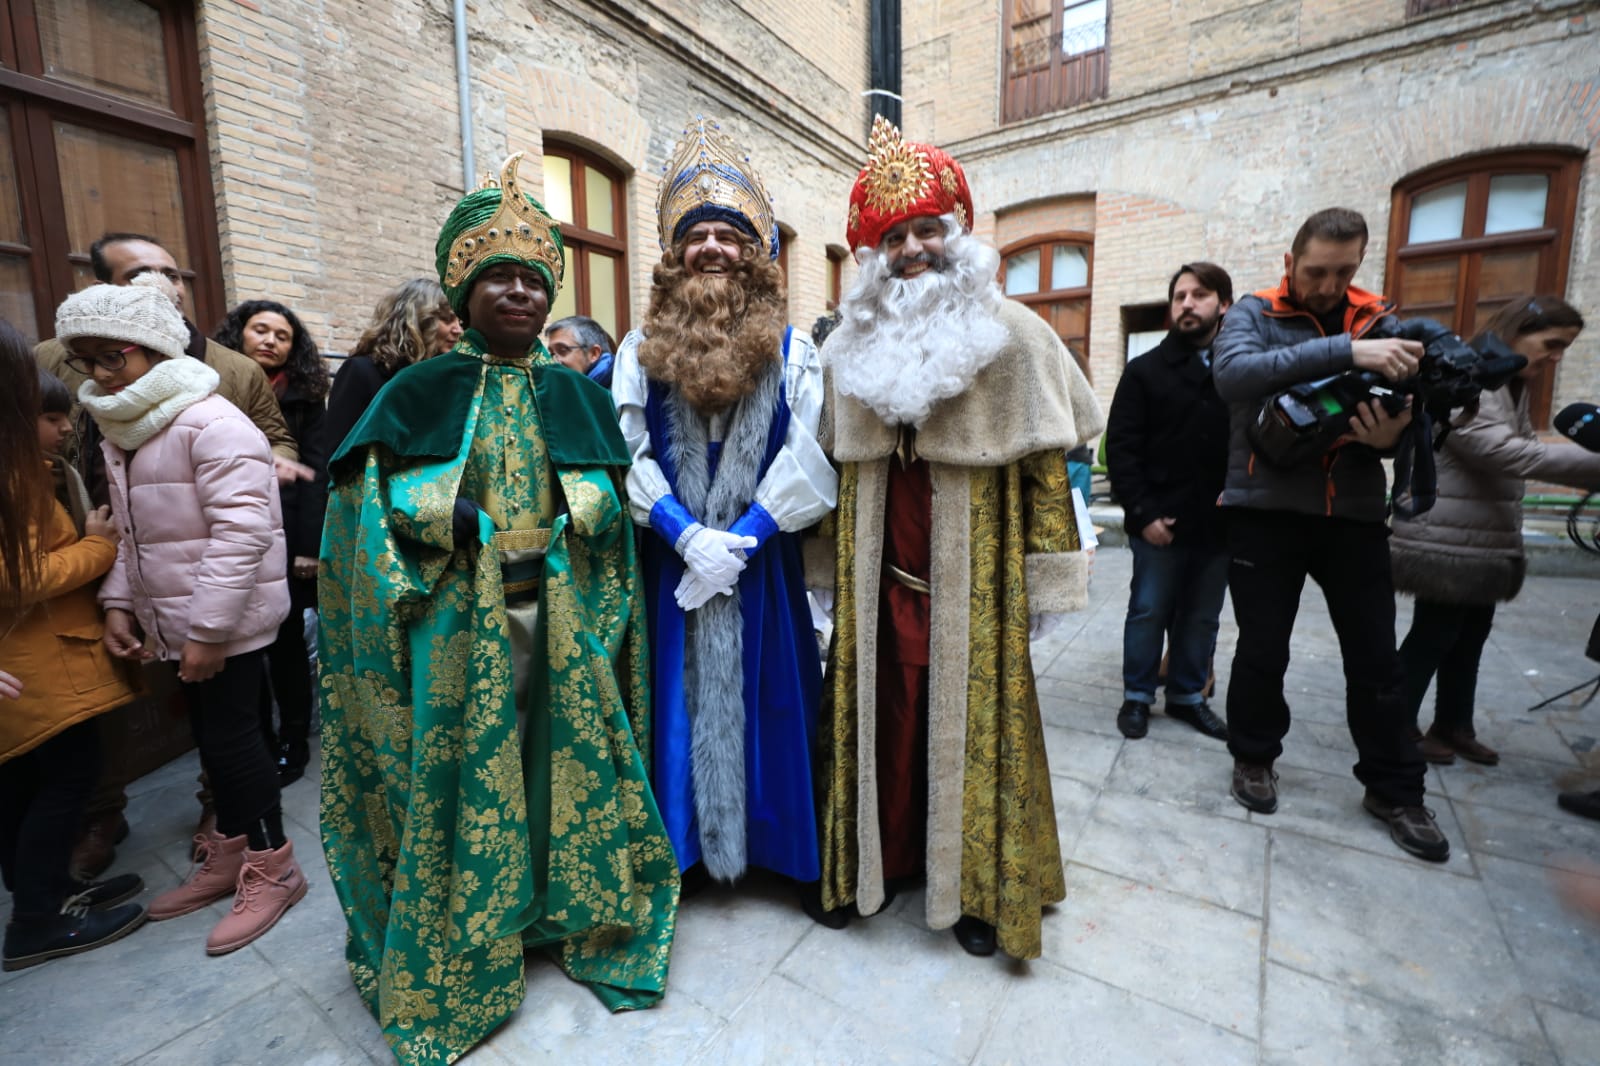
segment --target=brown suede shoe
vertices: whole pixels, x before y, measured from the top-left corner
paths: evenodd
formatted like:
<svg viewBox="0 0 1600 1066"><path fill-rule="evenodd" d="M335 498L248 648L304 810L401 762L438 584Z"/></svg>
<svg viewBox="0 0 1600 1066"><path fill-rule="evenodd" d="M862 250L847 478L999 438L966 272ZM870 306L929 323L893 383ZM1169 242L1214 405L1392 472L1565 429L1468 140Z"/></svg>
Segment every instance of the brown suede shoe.
<svg viewBox="0 0 1600 1066"><path fill-rule="evenodd" d="M1453 747L1455 752L1464 759L1477 763L1490 766L1497 765L1500 760L1499 753L1480 742L1472 732L1462 731L1450 735L1449 742Z"/></svg>
<svg viewBox="0 0 1600 1066"><path fill-rule="evenodd" d="M1428 763L1439 765L1451 765L1455 763L1456 750L1450 741L1431 730L1417 740L1419 752Z"/></svg>
<svg viewBox="0 0 1600 1066"><path fill-rule="evenodd" d="M1387 823L1393 840L1400 848L1410 854L1431 862L1445 862L1449 856L1449 843L1437 824L1432 811L1422 806L1408 807L1394 806L1382 800L1369 790L1363 797L1363 807L1375 817Z"/></svg>
<svg viewBox="0 0 1600 1066"><path fill-rule="evenodd" d="M70 874L79 881L92 881L107 869L115 859L115 845L126 839L130 830L129 824L121 811L110 811L89 817L73 850L69 864Z"/></svg>
<svg viewBox="0 0 1600 1066"><path fill-rule="evenodd" d="M1277 808L1276 774L1268 767L1255 765L1236 760L1233 768L1231 794L1236 801L1251 811L1266 814L1274 813Z"/></svg>

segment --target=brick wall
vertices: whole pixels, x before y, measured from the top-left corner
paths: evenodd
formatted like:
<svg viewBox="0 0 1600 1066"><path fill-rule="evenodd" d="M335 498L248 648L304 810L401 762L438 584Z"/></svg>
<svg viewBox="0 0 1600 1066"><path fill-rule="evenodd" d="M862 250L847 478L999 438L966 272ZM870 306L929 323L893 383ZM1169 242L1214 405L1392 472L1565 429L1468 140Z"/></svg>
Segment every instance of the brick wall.
<svg viewBox="0 0 1600 1066"><path fill-rule="evenodd" d="M200 0L200 45L227 301L272 296L293 306L326 350L348 350L383 292L405 278L432 273L437 230L461 191L460 132L449 0ZM841 244L848 187L861 160L869 108L860 93L869 86L866 0L823 0L802 6L727 0L642 2L481 0L469 6L476 174L491 173L511 150L527 151L521 174L538 191L545 136L576 145L616 164L627 177L630 297L635 324L642 315L658 250L654 206L659 171L684 122L697 114L715 118L750 154L770 188L780 220L795 232L789 251L792 317L806 328L825 303L827 244Z"/></svg>

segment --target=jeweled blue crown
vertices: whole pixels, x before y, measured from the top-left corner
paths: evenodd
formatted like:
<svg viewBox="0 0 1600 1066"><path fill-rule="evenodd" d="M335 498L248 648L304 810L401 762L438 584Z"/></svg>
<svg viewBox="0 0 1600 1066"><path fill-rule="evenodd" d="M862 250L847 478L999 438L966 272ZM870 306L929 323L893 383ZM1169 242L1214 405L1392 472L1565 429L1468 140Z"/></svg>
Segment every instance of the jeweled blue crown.
<svg viewBox="0 0 1600 1066"><path fill-rule="evenodd" d="M713 121L698 117L684 131L663 170L663 177L657 203L660 246L665 250L697 222L713 219L733 224L768 247L771 258L778 256L779 234L770 197L747 155L741 155Z"/></svg>

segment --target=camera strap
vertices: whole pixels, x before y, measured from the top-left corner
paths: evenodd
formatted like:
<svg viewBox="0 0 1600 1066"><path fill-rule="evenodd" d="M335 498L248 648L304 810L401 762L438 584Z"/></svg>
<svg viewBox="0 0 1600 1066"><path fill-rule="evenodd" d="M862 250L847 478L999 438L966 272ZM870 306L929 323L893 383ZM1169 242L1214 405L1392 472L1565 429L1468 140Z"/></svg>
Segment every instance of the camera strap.
<svg viewBox="0 0 1600 1066"><path fill-rule="evenodd" d="M1403 519L1413 518L1431 509L1437 501L1437 472L1433 446L1432 419L1426 408L1414 407L1412 423L1403 431L1396 453L1394 468L1394 483L1391 494L1391 514Z"/></svg>

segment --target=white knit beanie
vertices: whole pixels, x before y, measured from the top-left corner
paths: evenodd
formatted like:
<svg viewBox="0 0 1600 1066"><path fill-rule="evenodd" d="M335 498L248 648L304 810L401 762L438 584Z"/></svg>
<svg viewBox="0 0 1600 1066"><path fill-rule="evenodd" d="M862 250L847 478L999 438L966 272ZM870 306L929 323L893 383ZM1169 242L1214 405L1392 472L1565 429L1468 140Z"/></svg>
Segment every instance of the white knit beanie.
<svg viewBox="0 0 1600 1066"><path fill-rule="evenodd" d="M170 358L184 357L189 341L189 328L174 303L175 290L168 280L152 270L136 277L126 286L97 284L67 297L56 311L56 337L64 343L82 337L128 341Z"/></svg>

